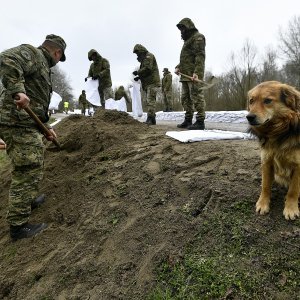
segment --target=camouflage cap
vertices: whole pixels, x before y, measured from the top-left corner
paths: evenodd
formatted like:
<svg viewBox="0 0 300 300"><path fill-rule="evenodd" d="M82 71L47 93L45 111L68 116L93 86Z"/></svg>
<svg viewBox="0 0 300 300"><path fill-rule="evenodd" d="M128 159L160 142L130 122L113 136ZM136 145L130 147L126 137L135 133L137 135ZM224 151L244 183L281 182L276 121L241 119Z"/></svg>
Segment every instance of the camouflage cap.
<svg viewBox="0 0 300 300"><path fill-rule="evenodd" d="M163 72L169 72L168 68L165 68L164 67Z"/></svg>
<svg viewBox="0 0 300 300"><path fill-rule="evenodd" d="M60 61L65 61L66 59L65 53L66 45L65 41L59 36L58 36L54 34L50 34L48 35L47 35L45 40L48 41L49 41L59 46L63 53L61 58Z"/></svg>

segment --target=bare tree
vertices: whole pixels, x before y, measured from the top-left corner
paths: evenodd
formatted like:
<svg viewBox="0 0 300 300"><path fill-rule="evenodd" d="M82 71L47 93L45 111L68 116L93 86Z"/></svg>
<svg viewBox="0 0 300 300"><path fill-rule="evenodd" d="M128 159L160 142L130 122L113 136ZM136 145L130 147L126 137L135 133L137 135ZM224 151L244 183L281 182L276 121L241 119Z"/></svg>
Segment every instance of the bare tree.
<svg viewBox="0 0 300 300"><path fill-rule="evenodd" d="M296 86L296 87L300 88L300 16L295 16L288 24L287 30L279 29L279 38L280 42L279 47L283 55L286 60L283 69L284 69L289 83Z"/></svg>

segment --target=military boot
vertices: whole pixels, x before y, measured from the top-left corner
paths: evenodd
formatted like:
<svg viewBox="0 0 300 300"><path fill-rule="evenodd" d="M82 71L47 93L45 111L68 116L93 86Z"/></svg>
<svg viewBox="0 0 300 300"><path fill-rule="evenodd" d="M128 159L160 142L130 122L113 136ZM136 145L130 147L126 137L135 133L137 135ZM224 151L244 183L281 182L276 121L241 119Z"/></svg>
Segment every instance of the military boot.
<svg viewBox="0 0 300 300"><path fill-rule="evenodd" d="M177 125L178 128L187 128L192 125L192 120L190 119L185 119L183 123Z"/></svg>
<svg viewBox="0 0 300 300"><path fill-rule="evenodd" d="M149 125L156 125L156 116L154 115L155 116L151 116L151 124Z"/></svg>
<svg viewBox="0 0 300 300"><path fill-rule="evenodd" d="M204 120L196 120L196 122L187 128L190 130L204 130L205 128Z"/></svg>
<svg viewBox="0 0 300 300"><path fill-rule="evenodd" d="M43 230L47 227L47 224L45 223L33 224L25 223L25 224L18 226L10 226L10 235L13 240L16 240L25 238L29 238L34 236Z"/></svg>

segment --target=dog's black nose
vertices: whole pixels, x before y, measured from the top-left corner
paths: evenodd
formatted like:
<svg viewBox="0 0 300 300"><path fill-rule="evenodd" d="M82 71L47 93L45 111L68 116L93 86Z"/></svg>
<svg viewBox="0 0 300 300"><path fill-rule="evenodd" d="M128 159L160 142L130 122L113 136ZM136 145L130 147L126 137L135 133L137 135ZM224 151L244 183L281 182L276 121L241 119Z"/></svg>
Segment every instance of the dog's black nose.
<svg viewBox="0 0 300 300"><path fill-rule="evenodd" d="M246 117L250 125L251 124L256 124L256 115L252 113L249 113Z"/></svg>

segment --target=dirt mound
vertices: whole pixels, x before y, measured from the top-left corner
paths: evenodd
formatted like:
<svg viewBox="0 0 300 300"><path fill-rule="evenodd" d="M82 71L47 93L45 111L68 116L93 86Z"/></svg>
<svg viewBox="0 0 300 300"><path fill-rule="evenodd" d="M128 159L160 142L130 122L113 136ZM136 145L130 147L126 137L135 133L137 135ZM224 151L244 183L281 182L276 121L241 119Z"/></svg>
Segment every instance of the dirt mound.
<svg viewBox="0 0 300 300"><path fill-rule="evenodd" d="M33 238L12 243L9 238L5 215L8 196L8 165L4 165L0 172L1 195L0 276L0 299L144 299L157 287L156 268L162 261L171 268L182 261L187 245L196 244L197 253L209 256L214 252L224 260L222 249L236 241L236 236L240 234L244 243L236 257L231 259L232 267L243 263L241 257L247 256L246 244L253 251L272 243L278 246L268 259L269 264L276 257L297 257L299 237L294 234L288 241L293 246L287 246L281 233L295 233L300 221L288 222L282 217L283 193L279 191L278 201L273 205L270 216L258 218L253 211L259 193L260 173L259 149L256 141L219 141L183 144L165 136L166 126L148 126L133 119L127 114L114 111L98 110L93 118L74 115L64 119L55 127L63 150L57 152L48 142L45 163L45 176L40 191L47 194L47 203L32 213L31 222L48 222L50 227L44 232ZM258 295L277 295L277 284L286 287L288 280L289 272L279 271L281 276ZM255 259L251 267L249 261L243 265L244 269L251 268L265 268L262 257ZM239 290L237 299L242 299L243 293ZM289 252L286 256L283 249Z"/></svg>

